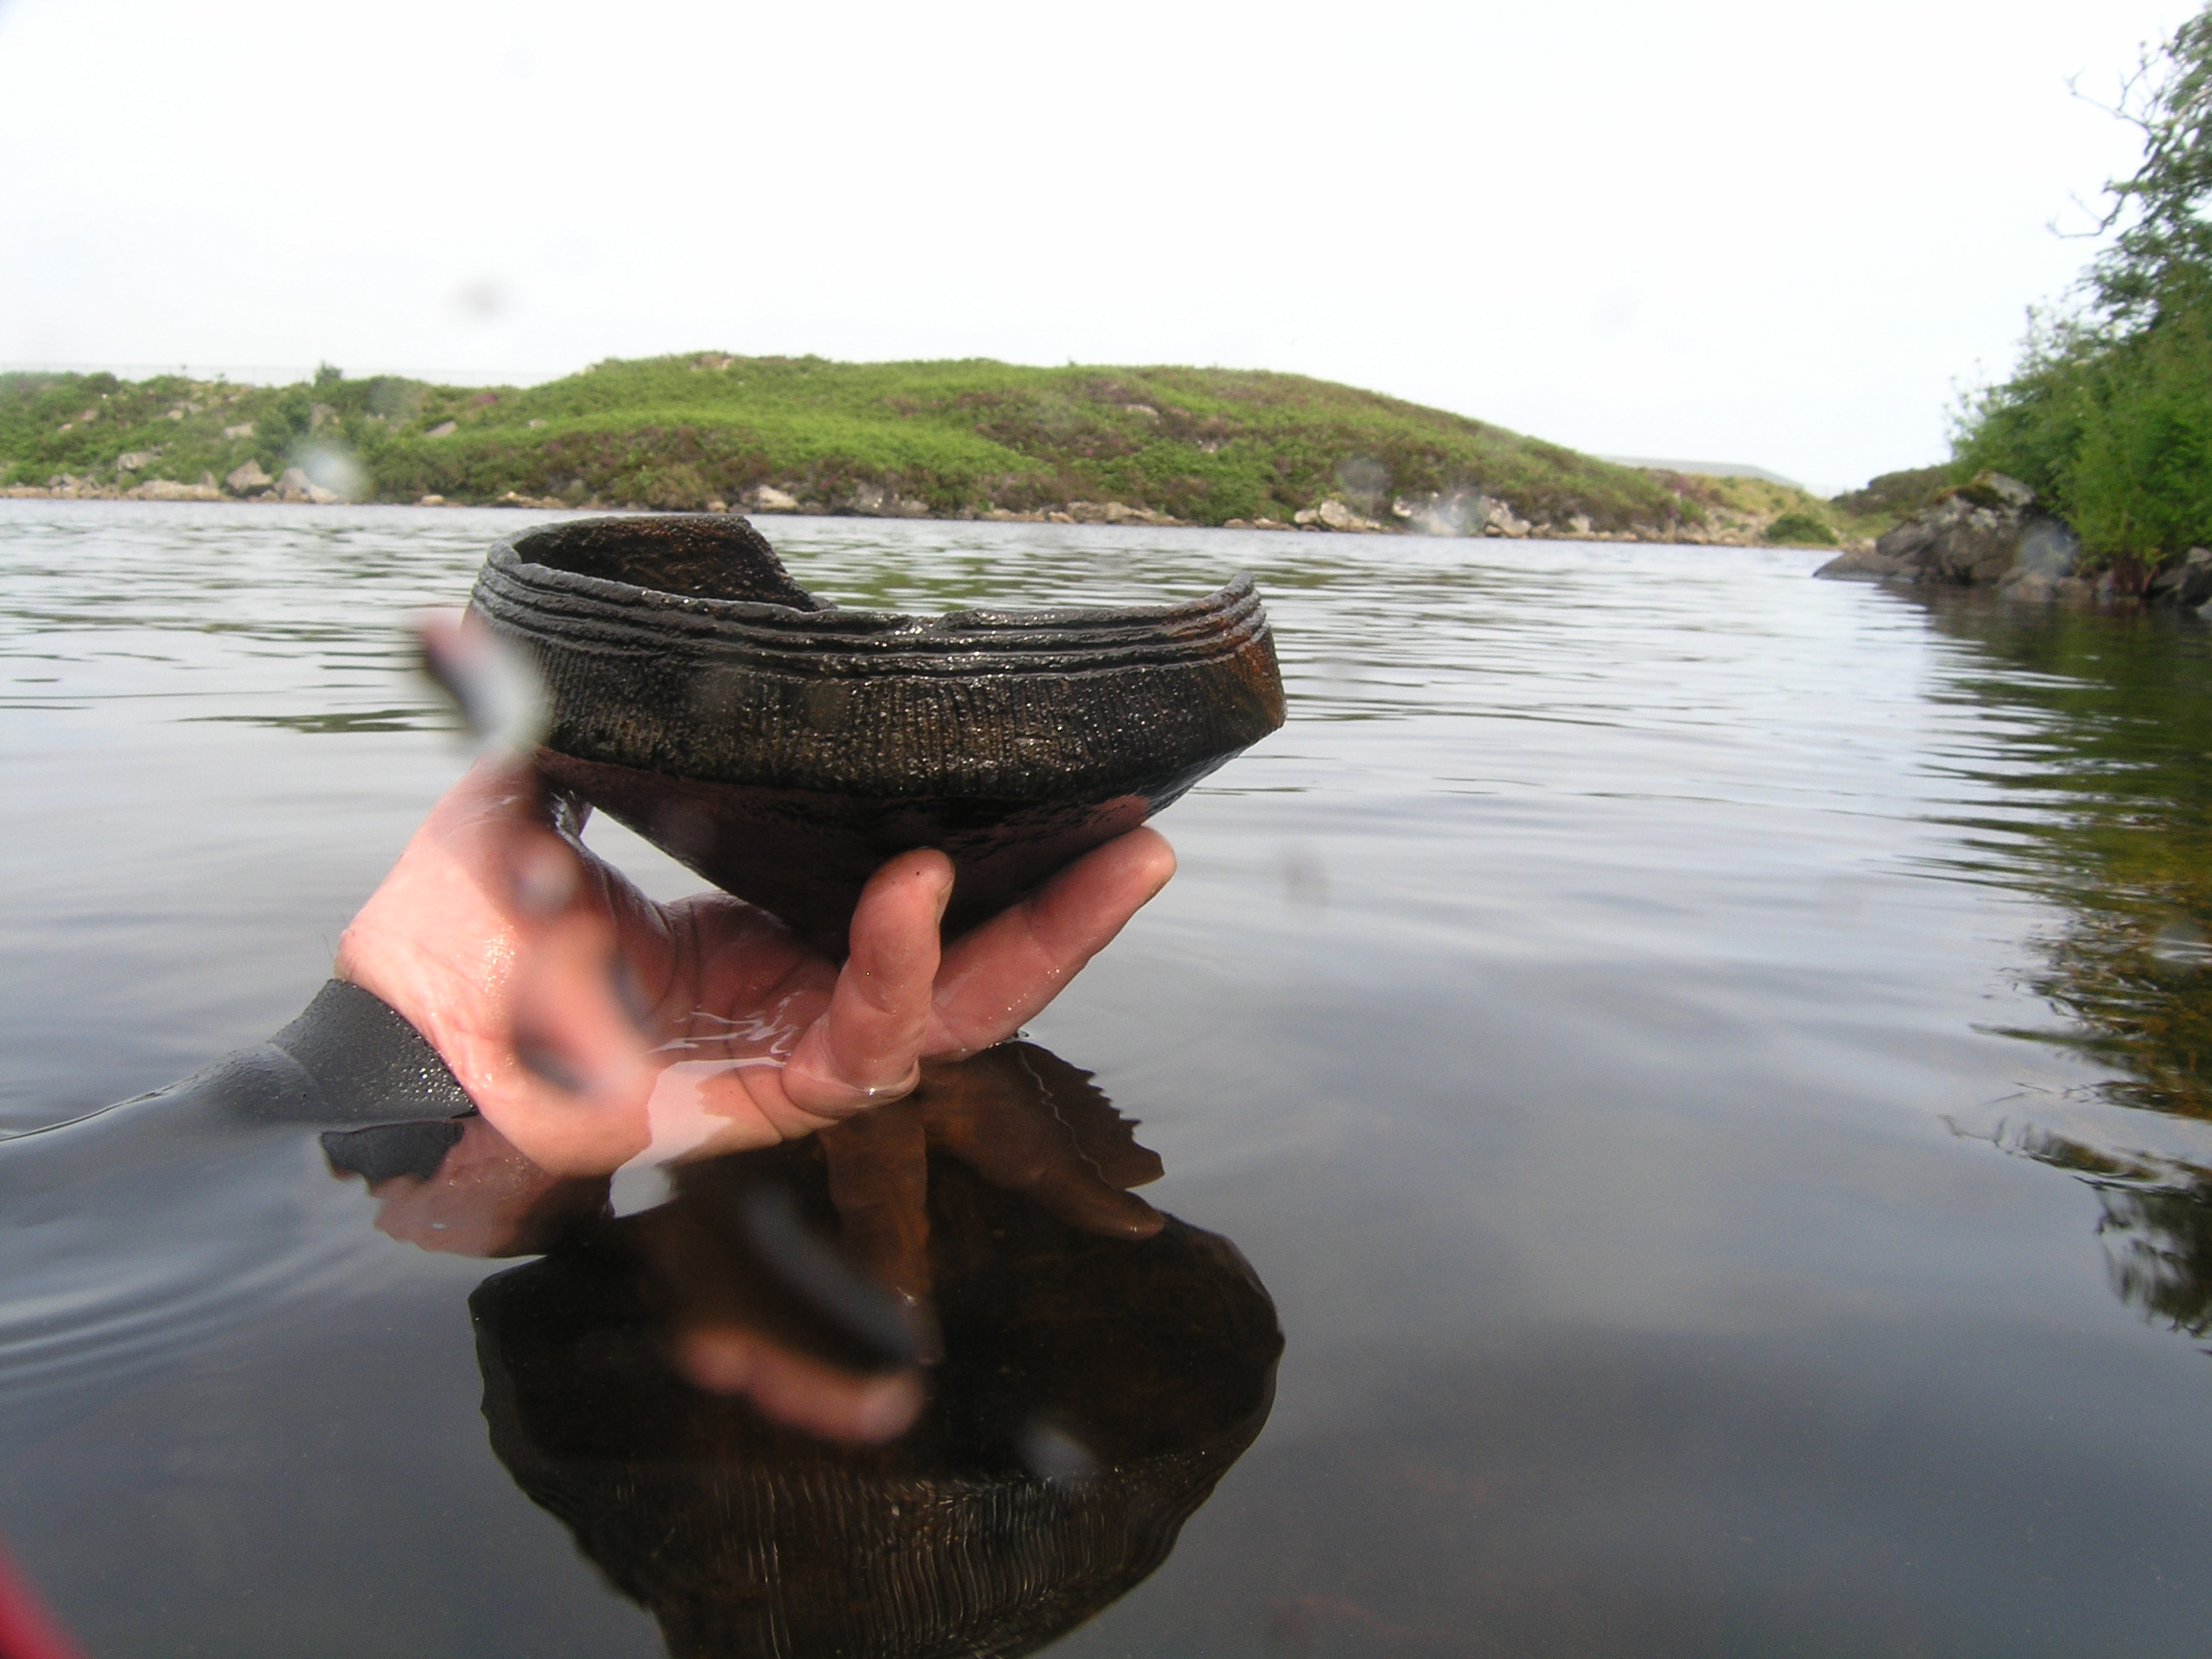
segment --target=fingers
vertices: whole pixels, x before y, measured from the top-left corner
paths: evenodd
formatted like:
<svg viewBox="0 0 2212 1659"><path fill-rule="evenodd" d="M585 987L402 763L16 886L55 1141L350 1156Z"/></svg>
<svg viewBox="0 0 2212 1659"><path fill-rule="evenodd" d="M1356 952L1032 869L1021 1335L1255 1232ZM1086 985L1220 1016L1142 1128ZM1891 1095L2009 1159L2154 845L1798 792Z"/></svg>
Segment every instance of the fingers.
<svg viewBox="0 0 2212 1659"><path fill-rule="evenodd" d="M902 1298L914 1321L926 1360L941 1358L941 1344L929 1303L931 1283L928 1253L927 1134L921 1115L902 1101L858 1115L820 1132L832 1203L837 1210L844 1249L869 1277Z"/></svg>
<svg viewBox="0 0 2212 1659"><path fill-rule="evenodd" d="M1017 1061L1050 1110L1071 1134L1079 1152L1110 1185L1124 1190L1158 1181L1165 1172L1158 1154L1135 1140L1136 1121L1122 1117L1093 1080L1094 1074L1072 1065L1049 1051L1029 1043L1011 1043L989 1052Z"/></svg>
<svg viewBox="0 0 2212 1659"><path fill-rule="evenodd" d="M858 1376L785 1348L757 1333L727 1326L709 1326L684 1332L676 1340L675 1357L678 1369L696 1386L711 1392L744 1395L763 1414L783 1425L825 1437L858 1443L877 1443L896 1437L913 1423L924 1401L921 1381L911 1371L876 1377Z"/></svg>
<svg viewBox="0 0 2212 1659"><path fill-rule="evenodd" d="M839 973L827 1012L800 1037L780 1081L790 1102L803 1112L830 1120L907 1093L915 1082L919 1056L931 1019L933 989L939 965L939 924L951 893L952 868L943 853L924 849L896 857L877 872L862 892L851 927L851 952Z"/></svg>
<svg viewBox="0 0 2212 1659"><path fill-rule="evenodd" d="M962 937L946 952L938 979L933 1020L924 1052L934 1057L957 1058L1006 1040L1052 1000L1060 989L1172 877L1176 866L1171 847L1157 831L1142 827L1102 846L1066 868L1031 896Z"/></svg>
<svg viewBox="0 0 2212 1659"><path fill-rule="evenodd" d="M854 1116L821 1132L821 1142L827 1164L830 1195L838 1213L845 1249L877 1282L892 1289L913 1304L920 1304L928 1294L927 1185L927 1134L921 1115L899 1103Z"/></svg>

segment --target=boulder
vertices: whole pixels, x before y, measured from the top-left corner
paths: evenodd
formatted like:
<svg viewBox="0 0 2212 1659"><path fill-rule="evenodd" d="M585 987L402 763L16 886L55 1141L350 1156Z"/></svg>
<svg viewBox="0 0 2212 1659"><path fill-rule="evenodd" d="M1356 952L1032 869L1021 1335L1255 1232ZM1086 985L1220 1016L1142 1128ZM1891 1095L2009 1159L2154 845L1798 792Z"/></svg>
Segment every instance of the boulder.
<svg viewBox="0 0 2212 1659"><path fill-rule="evenodd" d="M117 457L114 468L118 474L140 471L151 465L159 452L135 451L124 453Z"/></svg>
<svg viewBox="0 0 2212 1659"><path fill-rule="evenodd" d="M1911 567L1905 559L1881 552L1877 543L1848 550L1820 568L1814 574L1832 579L1856 578L1875 580L1905 575Z"/></svg>
<svg viewBox="0 0 2212 1659"><path fill-rule="evenodd" d="M322 505L337 503L342 499L337 493L313 484L301 468L288 467L276 481L274 494L278 500L289 502L302 502Z"/></svg>
<svg viewBox="0 0 2212 1659"><path fill-rule="evenodd" d="M744 497L744 504L752 511L779 513L796 512L799 505L798 499L788 493L769 485L763 484L756 488Z"/></svg>
<svg viewBox="0 0 2212 1659"><path fill-rule="evenodd" d="M2182 560L2159 571L2148 582L2143 592L2147 603L2194 610L2212 602L2212 550L2197 547L2190 549Z"/></svg>
<svg viewBox="0 0 2212 1659"><path fill-rule="evenodd" d="M2079 544L2064 522L2033 509L2034 492L2027 485L2000 474L1984 471L1966 485L1941 492L1932 504L1878 538L1872 548L1848 550L1814 572L1819 577L1883 580L1917 585L1995 586L2011 579L2016 583L2032 577L2054 585L2071 575Z"/></svg>
<svg viewBox="0 0 2212 1659"><path fill-rule="evenodd" d="M245 495L265 489L276 482L263 470L257 459L249 459L227 475L224 480L225 486L234 494Z"/></svg>
<svg viewBox="0 0 2212 1659"><path fill-rule="evenodd" d="M227 441L235 441L251 439L255 434L255 424L252 421L222 428L222 436Z"/></svg>
<svg viewBox="0 0 2212 1659"><path fill-rule="evenodd" d="M458 429L457 422L447 420L428 429L424 435L428 438L434 439L443 438L453 434Z"/></svg>
<svg viewBox="0 0 2212 1659"><path fill-rule="evenodd" d="M1293 523L1302 528L1352 532L1370 532L1382 531L1386 526L1356 512L1338 497L1325 498L1316 507L1301 509L1293 514Z"/></svg>

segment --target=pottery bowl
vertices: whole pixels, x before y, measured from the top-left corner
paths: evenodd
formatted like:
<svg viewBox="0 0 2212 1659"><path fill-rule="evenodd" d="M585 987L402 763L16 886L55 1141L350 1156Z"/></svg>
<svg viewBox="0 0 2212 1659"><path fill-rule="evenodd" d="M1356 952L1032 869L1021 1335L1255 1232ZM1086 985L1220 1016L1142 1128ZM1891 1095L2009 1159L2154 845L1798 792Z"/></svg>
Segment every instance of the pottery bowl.
<svg viewBox="0 0 2212 1659"><path fill-rule="evenodd" d="M963 611L935 618L832 608L794 583L764 538L741 516L684 514L574 520L519 532L493 545L475 587L471 609L538 662L551 695L551 725L539 761L550 781L622 822L717 885L768 909L838 955L865 879L887 857L917 846L942 848L957 869L947 937L1002 908L1069 860L1141 823L1284 720L1284 694L1264 608L1248 578L1190 603L1129 608Z"/></svg>

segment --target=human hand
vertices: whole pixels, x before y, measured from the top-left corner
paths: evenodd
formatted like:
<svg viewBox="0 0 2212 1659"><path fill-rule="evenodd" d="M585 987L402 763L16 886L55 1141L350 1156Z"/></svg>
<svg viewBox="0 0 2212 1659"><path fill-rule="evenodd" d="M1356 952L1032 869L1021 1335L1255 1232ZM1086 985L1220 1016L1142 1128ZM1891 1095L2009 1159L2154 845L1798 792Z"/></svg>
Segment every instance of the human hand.
<svg viewBox="0 0 2212 1659"><path fill-rule="evenodd" d="M763 1146L811 1133L910 1092L925 1060L960 1058L1014 1036L1173 874L1173 854L1158 833L1142 828L1092 851L1011 908L943 946L937 927L951 893L951 866L941 854L921 849L890 859L863 891L842 967L819 955L769 914L721 893L657 905L580 842L581 812L550 799L528 766L494 758L481 762L440 801L340 940L335 971L397 1009L433 1045L489 1121L531 1160L556 1175L605 1174L643 1154L658 1162Z"/></svg>

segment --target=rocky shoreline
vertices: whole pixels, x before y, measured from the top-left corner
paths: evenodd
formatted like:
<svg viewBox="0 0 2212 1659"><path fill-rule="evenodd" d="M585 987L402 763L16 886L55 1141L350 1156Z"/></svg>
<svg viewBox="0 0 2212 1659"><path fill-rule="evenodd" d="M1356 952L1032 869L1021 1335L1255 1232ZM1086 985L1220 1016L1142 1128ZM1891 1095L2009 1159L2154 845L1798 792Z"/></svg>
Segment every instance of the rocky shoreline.
<svg viewBox="0 0 2212 1659"><path fill-rule="evenodd" d="M1218 527L1226 529L1751 547L1778 545L1761 538L1757 515L1707 507L1708 524L1633 525L1623 530L1602 530L1579 514L1560 526L1517 516L1510 503L1477 492L1460 491L1354 501L1334 495L1286 519L1231 519ZM710 500L703 510L758 514L943 520L962 521L1204 528L1214 526L1117 501L1071 501L1025 512L998 507L939 514L920 500L866 485L834 501L816 501L765 484L745 493L735 503ZM291 466L273 478L251 460L219 482L209 472L194 484L158 477L125 487L90 476L57 474L45 484L0 488L0 499L338 504L347 498L313 483L301 469ZM642 510L628 504L537 496L510 491L489 502L459 502L434 494L394 504L437 507L466 506L611 514Z"/></svg>
<svg viewBox="0 0 2212 1659"><path fill-rule="evenodd" d="M1932 503L1866 546L1850 550L1814 573L1817 577L1875 580L1899 586L1994 588L2004 599L2081 605L2143 605L2191 610L2212 621L2212 550L2197 547L2160 565L2123 556L2093 571L2083 570L2079 538L2065 521L2037 507L2035 492L2022 482L1986 471L1966 484L1942 491Z"/></svg>

